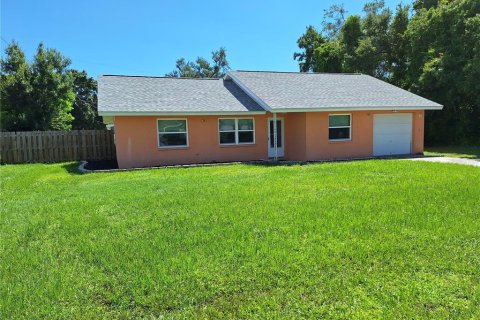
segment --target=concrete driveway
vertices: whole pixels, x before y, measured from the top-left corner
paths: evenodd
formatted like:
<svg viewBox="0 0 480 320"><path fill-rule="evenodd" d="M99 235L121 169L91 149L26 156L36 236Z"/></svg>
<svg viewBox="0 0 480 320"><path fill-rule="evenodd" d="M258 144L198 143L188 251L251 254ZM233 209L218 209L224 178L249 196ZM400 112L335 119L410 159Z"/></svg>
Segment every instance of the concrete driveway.
<svg viewBox="0 0 480 320"><path fill-rule="evenodd" d="M474 166L480 167L480 159L468 159L462 158L442 157L420 157L416 158L410 158L406 160L419 161L435 162L442 163L447 163L460 164Z"/></svg>

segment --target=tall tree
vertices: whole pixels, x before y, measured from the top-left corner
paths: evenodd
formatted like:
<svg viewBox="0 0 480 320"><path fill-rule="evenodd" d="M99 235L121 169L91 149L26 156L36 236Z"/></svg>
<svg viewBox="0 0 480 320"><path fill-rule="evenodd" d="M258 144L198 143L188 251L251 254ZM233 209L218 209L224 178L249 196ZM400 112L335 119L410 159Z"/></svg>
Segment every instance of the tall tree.
<svg viewBox="0 0 480 320"><path fill-rule="evenodd" d="M324 43L323 43L318 47L314 50L315 63L313 67L313 72L343 72L343 66L342 66L344 59L343 54L343 50L339 41L329 41Z"/></svg>
<svg viewBox="0 0 480 320"><path fill-rule="evenodd" d="M339 40L339 45L344 47L341 53L342 57L339 58L343 61L344 59L344 70L347 70L351 72L356 72L362 70L357 51L358 47L362 40L363 36L361 21L360 16L356 15L352 15L347 18L344 24L341 29Z"/></svg>
<svg viewBox="0 0 480 320"><path fill-rule="evenodd" d="M31 130L70 130L73 119L71 113L75 99L75 95L72 89L72 79L67 70L71 62L69 59L63 56L56 49L46 49L42 43L40 43L33 61L32 68L32 90L31 94L32 102L32 114L35 121L29 123Z"/></svg>
<svg viewBox="0 0 480 320"><path fill-rule="evenodd" d="M227 59L226 50L223 46L218 50L212 52L212 62L209 62L206 58L198 57L195 62L187 61L183 58L178 59L176 62L176 69L171 72L167 73L166 76L173 77L203 78L220 78L224 76L229 69L229 64Z"/></svg>
<svg viewBox="0 0 480 320"><path fill-rule="evenodd" d="M71 61L54 49L46 49L43 44L39 45L33 60L29 63L17 42L13 42L5 49L5 56L1 61L0 78L1 76L0 91L1 104L0 113L1 129L9 131L52 130L68 130L72 128L77 129L90 129L105 128L97 112L97 88L96 81L84 72L68 69Z"/></svg>
<svg viewBox="0 0 480 320"><path fill-rule="evenodd" d="M32 106L30 94L32 90L31 81L31 72L30 67L26 60L24 53L16 42L11 42L5 50L5 59L1 59L1 71L0 96L1 106L0 111L1 125L1 129L9 131L22 130L27 130L30 126L29 124L33 121L30 108Z"/></svg>
<svg viewBox="0 0 480 320"><path fill-rule="evenodd" d="M365 36L368 40L363 43L363 47L361 60L366 62L368 64L363 66L361 71L379 78L384 79L388 79L388 68L387 61L388 53L390 50L390 40L388 36L388 32L392 14L389 8L385 8L384 0L374 0L374 1L366 3L364 7L365 16L363 20L363 31Z"/></svg>
<svg viewBox="0 0 480 320"><path fill-rule="evenodd" d="M480 69L479 65L480 57L480 15L480 1L458 0L459 1L442 2L442 5L419 8L409 23L407 34L410 44L410 49L408 53L409 63L406 80L406 87L410 90L444 104L445 108L440 112L427 113L426 132L426 138L429 143L440 144L458 143L468 141L480 143L480 87L477 82L480 77Z"/></svg>
<svg viewBox="0 0 480 320"><path fill-rule="evenodd" d="M409 22L409 11L410 7L399 4L397 8L388 32L389 40L391 46L387 55L388 67L388 71L390 74L390 82L398 86L405 87L406 85L406 74L408 67L408 58L409 42L406 34Z"/></svg>
<svg viewBox="0 0 480 320"><path fill-rule="evenodd" d="M294 52L293 58L299 62L299 67L301 72L306 72L314 70L315 66L315 58L314 53L315 49L325 42L324 38L322 36L314 27L310 25L306 29L305 33L297 40L297 44L299 48L303 50L302 52Z"/></svg>
<svg viewBox="0 0 480 320"><path fill-rule="evenodd" d="M345 16L347 12L345 9L343 4L333 4L328 9L324 10L323 23L322 21L323 31L324 35L329 39L333 39L337 38L342 27L345 21Z"/></svg>
<svg viewBox="0 0 480 320"><path fill-rule="evenodd" d="M74 119L72 123L72 129L78 130L87 129L101 129L106 127L102 120L102 117L98 116L97 107L97 82L91 77L87 75L86 71L68 70L73 80L73 88L75 96L72 113Z"/></svg>

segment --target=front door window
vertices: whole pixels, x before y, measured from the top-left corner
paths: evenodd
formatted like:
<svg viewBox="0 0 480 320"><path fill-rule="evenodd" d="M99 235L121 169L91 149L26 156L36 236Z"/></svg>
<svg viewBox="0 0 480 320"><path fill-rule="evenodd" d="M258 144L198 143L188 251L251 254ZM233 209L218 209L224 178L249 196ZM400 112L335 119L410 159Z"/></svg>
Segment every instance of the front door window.
<svg viewBox="0 0 480 320"><path fill-rule="evenodd" d="M282 122L281 120L277 120L277 147L280 148L282 147ZM274 142L274 121L272 120L270 120L270 147L273 148L275 147Z"/></svg>
<svg viewBox="0 0 480 320"><path fill-rule="evenodd" d="M276 156L279 157L284 157L284 132L283 123L284 123L282 118L278 119L277 117L276 124L277 126L276 131L277 143L277 147L275 150L274 120L269 118L268 125L268 156L272 158Z"/></svg>

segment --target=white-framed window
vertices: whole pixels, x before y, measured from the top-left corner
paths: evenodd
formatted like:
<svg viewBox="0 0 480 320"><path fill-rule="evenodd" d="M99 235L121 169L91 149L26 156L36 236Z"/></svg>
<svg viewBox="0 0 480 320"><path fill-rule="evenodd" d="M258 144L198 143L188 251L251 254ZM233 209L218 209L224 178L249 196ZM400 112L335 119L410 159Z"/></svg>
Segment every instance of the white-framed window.
<svg viewBox="0 0 480 320"><path fill-rule="evenodd" d="M251 144L255 144L255 126L253 118L219 118L219 143L222 145L230 145Z"/></svg>
<svg viewBox="0 0 480 320"><path fill-rule="evenodd" d="M351 114L336 114L334 115L329 115L329 141L346 141L351 140Z"/></svg>
<svg viewBox="0 0 480 320"><path fill-rule="evenodd" d="M158 144L159 148L188 147L188 127L186 119L157 119L158 139Z"/></svg>

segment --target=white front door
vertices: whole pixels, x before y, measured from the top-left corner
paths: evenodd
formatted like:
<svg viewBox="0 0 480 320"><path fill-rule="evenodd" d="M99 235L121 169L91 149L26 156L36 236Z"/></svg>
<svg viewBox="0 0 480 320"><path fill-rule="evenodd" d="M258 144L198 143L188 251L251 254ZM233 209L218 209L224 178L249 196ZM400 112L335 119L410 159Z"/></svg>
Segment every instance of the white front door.
<svg viewBox="0 0 480 320"><path fill-rule="evenodd" d="M403 113L401 114L374 114L373 147L373 152L374 156L392 155L411 154L412 134L412 113Z"/></svg>
<svg viewBox="0 0 480 320"><path fill-rule="evenodd" d="M274 127L274 122L273 118L268 118L268 156L271 157L284 157L284 123L283 118L276 118L277 124L277 150L275 150Z"/></svg>

